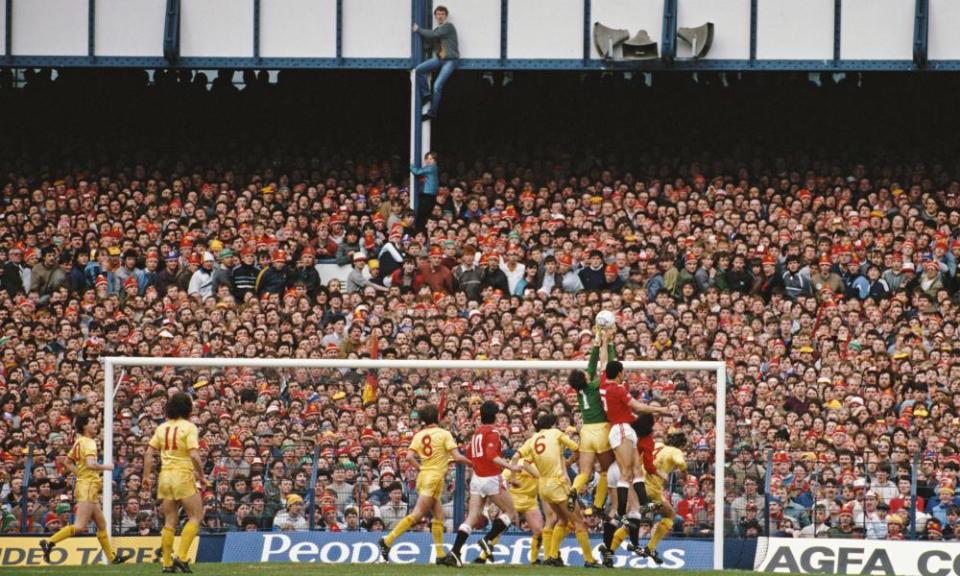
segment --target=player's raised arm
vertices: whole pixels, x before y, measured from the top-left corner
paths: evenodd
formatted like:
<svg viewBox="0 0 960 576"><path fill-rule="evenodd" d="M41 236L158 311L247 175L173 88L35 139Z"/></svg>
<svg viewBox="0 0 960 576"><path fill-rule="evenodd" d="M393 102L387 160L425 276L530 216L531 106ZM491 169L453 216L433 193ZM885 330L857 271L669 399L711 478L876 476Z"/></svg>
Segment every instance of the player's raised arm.
<svg viewBox="0 0 960 576"><path fill-rule="evenodd" d="M641 414L667 415L671 414L669 408L665 407L659 407L644 403L641 402L635 399L630 399L628 405L631 410L636 413Z"/></svg>
<svg viewBox="0 0 960 576"><path fill-rule="evenodd" d="M605 366L606 361L603 357L602 346L602 329L598 326L594 326L594 340L590 355L588 362L587 372L588 378L588 386L596 377L597 366L599 361L601 366Z"/></svg>

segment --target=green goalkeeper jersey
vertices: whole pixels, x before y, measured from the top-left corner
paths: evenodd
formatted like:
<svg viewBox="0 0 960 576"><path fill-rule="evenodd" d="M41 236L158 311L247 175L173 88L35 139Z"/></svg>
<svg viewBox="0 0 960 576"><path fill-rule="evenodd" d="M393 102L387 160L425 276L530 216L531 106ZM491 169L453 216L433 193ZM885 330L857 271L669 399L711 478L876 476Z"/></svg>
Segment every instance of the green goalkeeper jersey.
<svg viewBox="0 0 960 576"><path fill-rule="evenodd" d="M597 371L600 350L598 346L593 346L587 368L588 383L585 389L578 391L577 397L583 424L607 423L607 418L603 408L600 392L600 381ZM615 347L611 342L608 346L608 361L614 361Z"/></svg>

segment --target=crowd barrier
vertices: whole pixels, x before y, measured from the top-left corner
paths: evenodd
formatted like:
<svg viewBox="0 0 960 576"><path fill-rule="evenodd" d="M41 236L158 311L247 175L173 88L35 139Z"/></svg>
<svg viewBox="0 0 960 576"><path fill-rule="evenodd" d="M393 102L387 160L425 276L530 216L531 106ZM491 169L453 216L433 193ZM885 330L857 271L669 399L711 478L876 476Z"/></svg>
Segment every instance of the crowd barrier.
<svg viewBox="0 0 960 576"><path fill-rule="evenodd" d="M798 574L810 574L819 573L853 575L867 574L881 576L960 576L960 542L931 542L842 539L811 539L769 538L765 546L757 546L756 571Z"/></svg>
<svg viewBox="0 0 960 576"><path fill-rule="evenodd" d="M59 566L78 566L98 564L103 562L102 550L95 536L82 536L68 539L57 545L51 553L50 565ZM39 543L42 538L31 536L0 537L0 569L15 567L38 567L47 565L44 561ZM120 536L112 538L113 546L117 549L133 553L130 563L152 563L155 558L155 550L161 546L161 536ZM191 548L189 558L191 562L197 560L199 543L195 540ZM175 546L179 546L179 536L175 541Z"/></svg>

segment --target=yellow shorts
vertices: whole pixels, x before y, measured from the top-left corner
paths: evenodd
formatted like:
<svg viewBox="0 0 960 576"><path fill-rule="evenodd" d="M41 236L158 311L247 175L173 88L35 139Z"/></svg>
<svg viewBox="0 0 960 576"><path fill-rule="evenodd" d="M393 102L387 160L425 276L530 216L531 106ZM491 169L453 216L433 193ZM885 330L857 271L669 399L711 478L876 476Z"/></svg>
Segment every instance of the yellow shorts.
<svg viewBox="0 0 960 576"><path fill-rule="evenodd" d="M663 504L663 481L659 475L654 475L648 474L644 480L646 492L651 502L657 504Z"/></svg>
<svg viewBox="0 0 960 576"><path fill-rule="evenodd" d="M555 478L540 478L538 487L541 499L545 502L550 503L557 504L562 502L566 502L570 489L570 485L566 478L560 477Z"/></svg>
<svg viewBox="0 0 960 576"><path fill-rule="evenodd" d="M422 496L428 496L436 499L440 499L443 492L445 480L445 474L436 472L421 472L417 475L416 486L417 493Z"/></svg>
<svg viewBox="0 0 960 576"><path fill-rule="evenodd" d="M610 424L605 422L600 423L585 424L581 427L580 434L580 442L579 451L582 453L594 453L598 454L610 451L609 436Z"/></svg>
<svg viewBox="0 0 960 576"><path fill-rule="evenodd" d="M101 503L102 481L81 480L77 480L75 487L75 499L77 503L84 502Z"/></svg>
<svg viewBox="0 0 960 576"><path fill-rule="evenodd" d="M157 493L158 499L169 500L182 500L190 497L197 493L196 481L192 472L177 470L171 471L161 471L159 475Z"/></svg>
<svg viewBox="0 0 960 576"><path fill-rule="evenodd" d="M511 492L513 499L515 508L518 513L521 514L531 510L537 509L537 500L535 496L521 495Z"/></svg>

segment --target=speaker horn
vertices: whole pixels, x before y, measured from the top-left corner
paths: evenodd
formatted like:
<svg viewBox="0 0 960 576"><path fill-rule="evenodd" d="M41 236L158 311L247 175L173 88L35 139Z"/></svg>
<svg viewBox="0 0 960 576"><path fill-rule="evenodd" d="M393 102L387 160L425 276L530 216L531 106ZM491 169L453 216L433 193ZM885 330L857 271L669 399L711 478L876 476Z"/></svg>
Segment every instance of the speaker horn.
<svg viewBox="0 0 960 576"><path fill-rule="evenodd" d="M627 30L610 28L596 21L593 28L594 42L597 50L600 55L606 59L610 59L614 58L614 48L629 38L629 33Z"/></svg>
<svg viewBox="0 0 960 576"><path fill-rule="evenodd" d="M714 25L711 21L700 26L692 28L679 28L677 32L678 37L691 46L692 56L695 59L705 56L711 47L714 34Z"/></svg>
<svg viewBox="0 0 960 576"><path fill-rule="evenodd" d="M623 57L626 59L653 59L658 57L658 48L657 43L651 40L648 33L644 30L639 30L635 36L625 41L623 45Z"/></svg>

